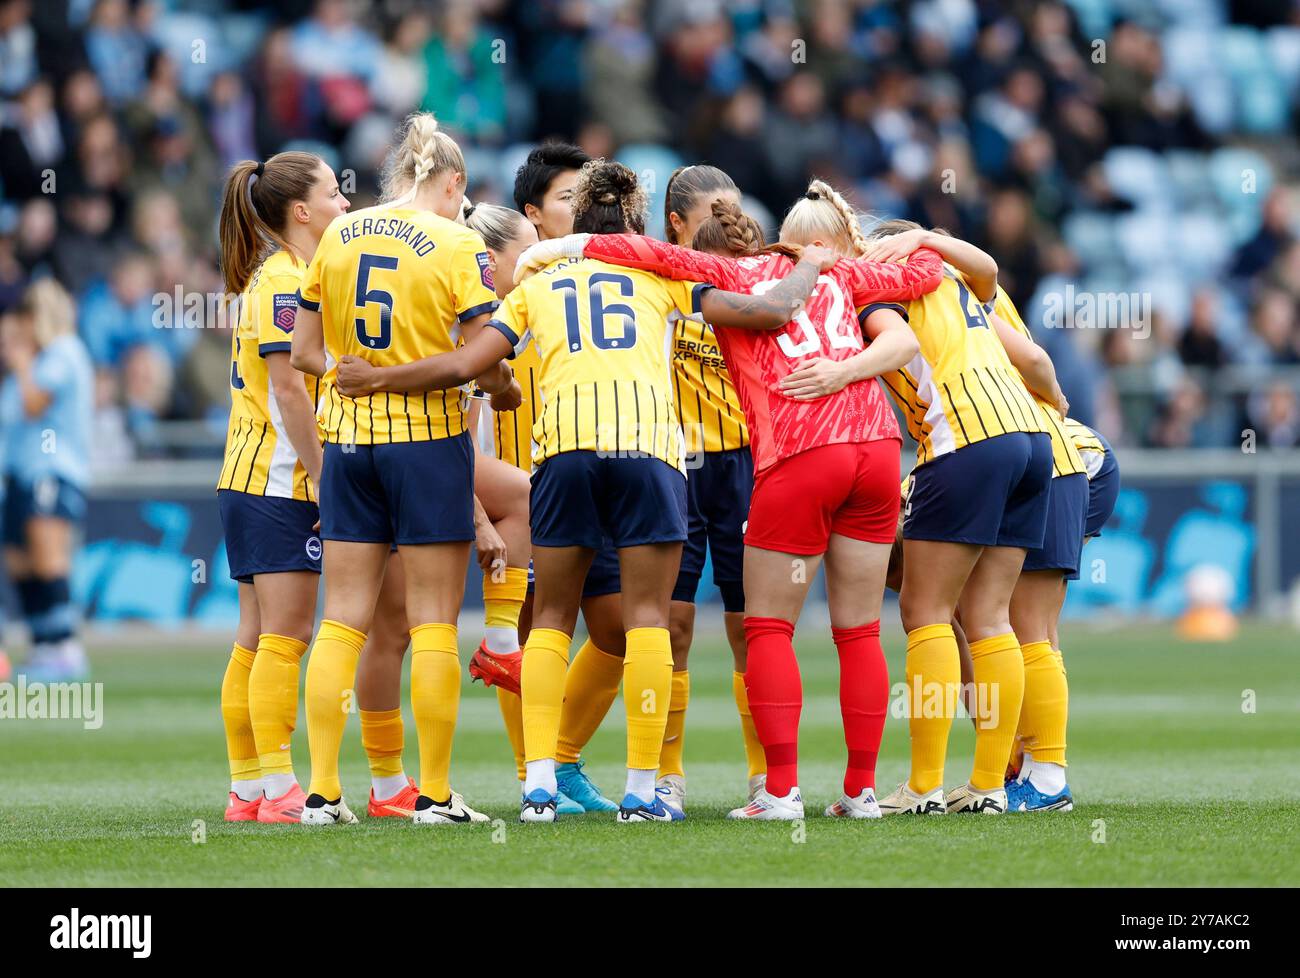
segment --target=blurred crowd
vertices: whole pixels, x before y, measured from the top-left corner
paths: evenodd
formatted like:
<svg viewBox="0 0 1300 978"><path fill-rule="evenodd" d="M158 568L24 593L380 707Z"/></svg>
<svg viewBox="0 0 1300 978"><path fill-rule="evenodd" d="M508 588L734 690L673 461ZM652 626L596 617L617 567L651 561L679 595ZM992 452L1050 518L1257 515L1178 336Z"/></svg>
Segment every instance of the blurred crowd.
<svg viewBox="0 0 1300 978"><path fill-rule="evenodd" d="M633 165L656 195L677 163L707 161L726 169L747 194L746 205L771 228L814 173L843 189L866 215L908 217L974 240L998 258L1002 282L1055 360L1076 414L1123 444L1168 447L1232 446L1251 427L1261 448L1300 444L1300 198L1294 191L1300 111L1300 6L1287 0L659 0L375 0L0 0L0 311L13 304L32 278L54 274L76 298L80 332L97 364L95 465L103 470L142 455L219 451L228 406L229 334L213 316L173 298L220 292L215 233L219 183L230 164L292 148L319 152L339 172L356 207L370 202L394 128L410 110L431 109L465 147L472 197L508 202L514 169L535 141L558 136ZM178 419L206 423L213 438L169 437ZM1097 303L1107 314L1077 316L1092 299L1120 295L1131 301Z"/></svg>

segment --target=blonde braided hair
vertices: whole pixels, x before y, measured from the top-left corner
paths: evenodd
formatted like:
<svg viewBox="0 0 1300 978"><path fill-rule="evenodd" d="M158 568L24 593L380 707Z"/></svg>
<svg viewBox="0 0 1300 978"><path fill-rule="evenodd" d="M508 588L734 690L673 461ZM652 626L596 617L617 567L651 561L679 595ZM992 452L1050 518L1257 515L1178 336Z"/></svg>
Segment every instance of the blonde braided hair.
<svg viewBox="0 0 1300 978"><path fill-rule="evenodd" d="M437 120L432 113L420 112L409 115L400 131L400 141L387 160L382 181L382 199L389 202L413 199L423 181L448 171L466 174L466 165L461 149L452 137L439 129Z"/></svg>
<svg viewBox="0 0 1300 978"><path fill-rule="evenodd" d="M791 207L782 224L780 232L781 239L808 242L818 239L829 239L848 247L854 257L864 255L868 242L862 231L859 215L839 192L823 181L814 178L810 183L804 197Z"/></svg>

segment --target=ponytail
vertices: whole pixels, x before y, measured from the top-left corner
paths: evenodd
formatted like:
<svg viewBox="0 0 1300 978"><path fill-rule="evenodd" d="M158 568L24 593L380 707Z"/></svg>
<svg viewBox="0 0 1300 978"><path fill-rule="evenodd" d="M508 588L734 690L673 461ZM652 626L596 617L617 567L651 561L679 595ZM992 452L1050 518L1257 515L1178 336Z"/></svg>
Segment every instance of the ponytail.
<svg viewBox="0 0 1300 978"><path fill-rule="evenodd" d="M782 224L780 234L783 239L810 241L821 238L838 241L848 246L854 256L862 256L867 248L867 240L861 229L859 215L839 193L823 181L814 179L809 185L805 195L790 208Z"/></svg>
<svg viewBox="0 0 1300 978"><path fill-rule="evenodd" d="M322 161L319 157L303 152L286 152L275 155L264 163L248 160L235 164L227 178L223 193L219 225L222 273L227 293L243 292L257 266L273 246L290 250L284 235L290 205L295 201L306 199L317 181Z"/></svg>

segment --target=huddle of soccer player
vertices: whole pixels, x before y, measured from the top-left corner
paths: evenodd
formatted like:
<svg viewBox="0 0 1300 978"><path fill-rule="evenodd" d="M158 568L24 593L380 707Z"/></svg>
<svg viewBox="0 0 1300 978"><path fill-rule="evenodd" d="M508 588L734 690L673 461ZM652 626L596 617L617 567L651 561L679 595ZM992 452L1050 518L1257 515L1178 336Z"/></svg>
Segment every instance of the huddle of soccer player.
<svg viewBox="0 0 1300 978"><path fill-rule="evenodd" d="M770 247L727 174L707 164L678 168L665 186L665 243L644 236L647 195L630 169L555 142L536 148L516 174L515 210L465 200L466 162L455 142L424 112L403 126L386 169L381 204L351 213L327 164L302 152L236 165L225 187L220 228L227 290L242 295L231 365L232 415L218 494L241 615L221 694L231 774L227 820L329 825L357 823L339 784L339 752L348 713L357 708L373 782L366 814L437 825L487 821L451 785L451 762L461 683L457 626L471 553L483 574L484 629L468 673L495 689L520 783L520 821L541 822L602 810L622 824L683 820L686 810L685 734L696 595L707 552L722 599L747 765L747 802L729 814L737 820L803 819L797 736L803 698L793 632L811 581L824 562L847 756L841 795L824 813L863 820L890 814L1069 810L1064 758L1068 694L1056 623L1085 538L1101 531L1119 487L1113 452L1092 430L1071 421L1052 367L998 284L995 260L969 243L900 221L862 233L860 217L835 190L817 179L791 207ZM876 769L890 687L879 622L885 585L899 589L906 647L911 773L896 790L877 799ZM583 770L581 754L621 689L627 716L627 776L620 802L605 797ZM946 742L962 696L976 725L976 757L969 781L944 793ZM411 704L419 745L419 779L404 774L400 677L409 644ZM302 788L290 761L303 656L310 781ZM918 446L917 462L900 495L901 435L886 390ZM313 639L317 583L324 573L324 609ZM579 611L588 637L571 657Z"/></svg>

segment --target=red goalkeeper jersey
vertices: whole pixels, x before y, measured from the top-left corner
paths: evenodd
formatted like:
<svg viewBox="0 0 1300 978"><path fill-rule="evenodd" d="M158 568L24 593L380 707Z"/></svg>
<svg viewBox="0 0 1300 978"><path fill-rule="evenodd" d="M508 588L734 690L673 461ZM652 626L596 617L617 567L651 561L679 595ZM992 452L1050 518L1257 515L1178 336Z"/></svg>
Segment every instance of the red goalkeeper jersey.
<svg viewBox="0 0 1300 978"><path fill-rule="evenodd" d="M720 348L746 416L757 473L779 460L824 445L902 438L898 424L877 380L854 382L837 393L811 401L797 401L783 394L780 382L803 363L818 357L840 361L849 359L865 346L855 310L873 302L908 302L936 289L942 278L942 258L931 249L920 249L904 264L845 259L821 275L803 310L779 330L767 331L715 328ZM733 291L762 295L792 271L795 263L781 255L771 254L735 259L699 252L636 235L592 235L584 249L584 256L657 273L666 277L702 282Z"/></svg>

